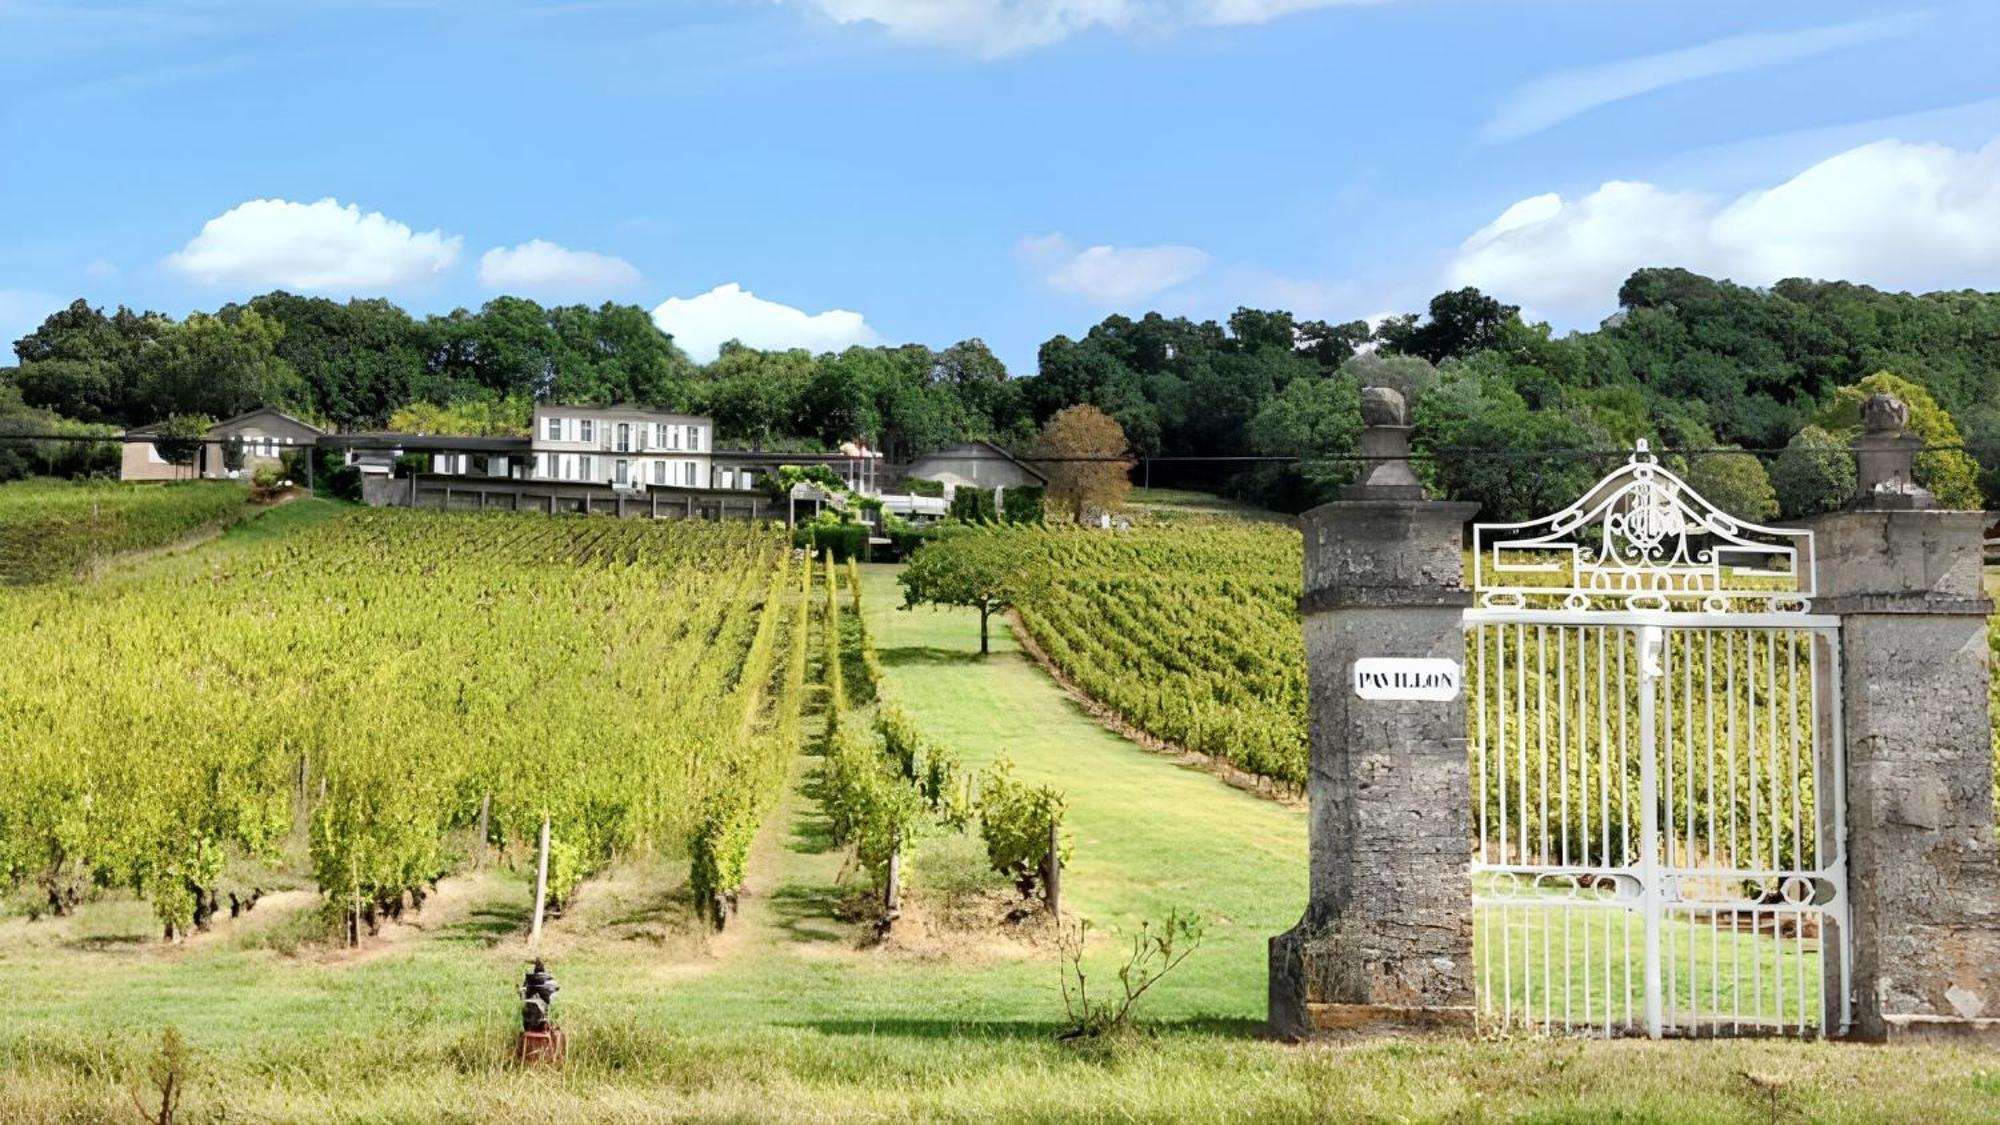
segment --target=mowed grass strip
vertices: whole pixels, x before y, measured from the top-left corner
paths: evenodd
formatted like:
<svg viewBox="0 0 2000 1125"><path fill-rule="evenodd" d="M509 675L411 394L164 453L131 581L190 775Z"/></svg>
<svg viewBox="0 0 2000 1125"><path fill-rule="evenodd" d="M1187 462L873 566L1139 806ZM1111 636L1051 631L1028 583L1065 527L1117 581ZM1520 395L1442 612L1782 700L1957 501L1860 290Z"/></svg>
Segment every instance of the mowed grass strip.
<svg viewBox="0 0 2000 1125"><path fill-rule="evenodd" d="M1237 790L1165 756L1148 753L1100 726L1023 653L1004 624L995 618L991 655L980 657L977 614L969 610L905 609L892 566L864 568L864 606L886 673L885 694L901 703L927 735L957 751L974 771L1006 755L1025 781L1052 784L1064 793L1075 854L1062 882L1066 911L1091 922L1108 944L1125 943L1135 928L1176 908L1201 914L1207 934L1203 947L1149 1002L1157 1014L1262 1021L1266 1004L1267 940L1298 922L1306 900L1307 831L1305 813Z"/></svg>

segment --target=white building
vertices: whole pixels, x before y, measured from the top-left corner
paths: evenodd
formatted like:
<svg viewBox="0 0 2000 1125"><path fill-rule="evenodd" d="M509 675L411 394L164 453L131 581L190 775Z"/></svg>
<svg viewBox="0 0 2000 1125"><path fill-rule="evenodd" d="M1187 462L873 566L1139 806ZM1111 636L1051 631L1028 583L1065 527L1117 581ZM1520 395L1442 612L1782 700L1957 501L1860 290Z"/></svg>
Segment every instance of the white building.
<svg viewBox="0 0 2000 1125"><path fill-rule="evenodd" d="M531 443L532 480L590 483L635 490L654 487L711 489L714 423L707 417L661 411L635 406L588 407L547 404L535 407Z"/></svg>

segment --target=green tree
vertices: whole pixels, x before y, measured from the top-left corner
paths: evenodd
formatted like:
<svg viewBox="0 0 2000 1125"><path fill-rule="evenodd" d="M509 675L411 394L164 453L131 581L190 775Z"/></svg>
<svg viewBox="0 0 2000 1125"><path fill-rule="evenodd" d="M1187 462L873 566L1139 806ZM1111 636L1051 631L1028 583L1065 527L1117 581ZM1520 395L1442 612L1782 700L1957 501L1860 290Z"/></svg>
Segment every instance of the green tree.
<svg viewBox="0 0 2000 1125"><path fill-rule="evenodd" d="M247 308L231 320L198 312L165 330L159 339L142 400L148 412L155 418L177 413L200 413L224 418L266 405L310 414L297 373L275 353L284 330L281 323Z"/></svg>
<svg viewBox="0 0 2000 1125"><path fill-rule="evenodd" d="M1302 458L1295 464L1261 466L1250 478L1255 495L1286 510L1302 510L1333 499L1338 488L1354 479L1356 465L1352 461L1332 460L1351 454L1361 427L1358 384L1350 378L1310 375L1294 379L1279 395L1267 401L1252 420L1247 434L1249 449L1258 455Z"/></svg>
<svg viewBox="0 0 2000 1125"><path fill-rule="evenodd" d="M1783 514L1789 518L1800 518L1835 510L1845 505L1853 496L1856 485L1855 461L1848 441L1816 425L1809 425L1793 437L1771 466L1770 477Z"/></svg>
<svg viewBox="0 0 2000 1125"><path fill-rule="evenodd" d="M154 423L161 416L145 398L160 336L172 328L172 320L154 313L137 314L122 306L110 317L80 299L47 318L35 331L13 343L20 364L14 379L25 406L88 422L134 425Z"/></svg>
<svg viewBox="0 0 2000 1125"><path fill-rule="evenodd" d="M307 410L343 428L380 428L397 408L417 397L425 368L425 332L404 310L384 299L356 299L345 303L277 291L251 299L248 308L283 325L284 331L276 346L276 354L301 377ZM233 305L221 311L225 319L233 319Z"/></svg>
<svg viewBox="0 0 2000 1125"><path fill-rule="evenodd" d="M1767 522L1779 512L1779 500L1764 465L1754 456L1743 452L1705 453L1694 458L1687 479L1690 486L1712 504L1733 516L1755 522Z"/></svg>
<svg viewBox="0 0 2000 1125"><path fill-rule="evenodd" d="M172 414L160 423L153 437L153 445L163 460L178 468L187 468L195 461L214 422L213 418L198 414Z"/></svg>
<svg viewBox="0 0 2000 1125"><path fill-rule="evenodd" d="M702 370L701 394L705 410L714 417L719 439L766 447L800 432L794 422L803 415L801 399L814 377L817 361L804 349L765 352L733 341L723 345L717 359Z"/></svg>
<svg viewBox="0 0 2000 1125"><path fill-rule="evenodd" d="M1425 456L1417 464L1432 489L1447 497L1480 503L1480 519L1517 522L1556 512L1576 499L1608 469L1610 464L1579 456L1574 451L1609 448L1610 437L1581 414L1564 409L1532 410L1508 380L1505 357L1483 352L1469 360L1446 365L1415 406L1413 447Z"/></svg>
<svg viewBox="0 0 2000 1125"><path fill-rule="evenodd" d="M387 423L392 431L409 433L463 436L529 436L533 404L520 397L496 400L486 396L462 400L448 407L424 401L413 403L395 412Z"/></svg>
<svg viewBox="0 0 2000 1125"><path fill-rule="evenodd" d="M579 305L548 309L548 318L554 341L550 395L557 401L598 405L628 403L679 410L692 407L695 390L693 365L668 335L660 331L644 308L607 302L595 309Z"/></svg>
<svg viewBox="0 0 2000 1125"><path fill-rule="evenodd" d="M811 380L804 389L799 399L800 429L830 446L857 440L875 444L882 426L871 378L873 365L867 355L870 349L855 347L838 356L823 357L817 364Z"/></svg>
<svg viewBox="0 0 2000 1125"><path fill-rule="evenodd" d="M1377 338L1392 352L1418 356L1437 364L1448 358L1468 356L1496 345L1505 326L1518 322L1518 308L1488 296L1476 288L1470 287L1438 294L1429 301L1427 316L1420 321L1415 315L1389 318L1377 331Z"/></svg>
<svg viewBox="0 0 2000 1125"><path fill-rule="evenodd" d="M998 540L989 535L964 535L930 544L918 550L898 579L904 591L904 609L925 605L976 608L980 617L980 653L989 654L989 623L992 613L1005 611L1012 603L1012 583L1018 568L997 548Z"/></svg>
<svg viewBox="0 0 2000 1125"><path fill-rule="evenodd" d="M1036 442L1035 453L1040 460L1039 467L1048 480L1047 498L1069 510L1073 518L1081 524L1091 511L1112 511L1122 507L1131 489L1129 449L1123 432L1116 420L1094 406L1080 405L1063 410L1050 419Z"/></svg>

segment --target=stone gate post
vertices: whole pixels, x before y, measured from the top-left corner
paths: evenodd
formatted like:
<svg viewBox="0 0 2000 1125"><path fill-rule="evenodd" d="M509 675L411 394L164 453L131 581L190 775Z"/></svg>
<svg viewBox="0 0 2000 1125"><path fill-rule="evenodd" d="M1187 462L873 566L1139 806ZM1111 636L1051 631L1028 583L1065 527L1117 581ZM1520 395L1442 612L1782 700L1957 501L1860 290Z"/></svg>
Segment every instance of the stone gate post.
<svg viewBox="0 0 2000 1125"><path fill-rule="evenodd" d="M1392 390L1370 387L1363 392L1365 474L1336 501L1306 513L1303 610L1310 693L1310 898L1301 923L1270 941L1268 1029L1278 1037L1472 1023L1470 788L1462 678L1449 699L1359 698L1354 663L1363 658L1425 659L1463 665L1462 611L1471 601L1462 584L1464 528L1477 505L1427 500L1407 461L1409 435L1403 400Z"/></svg>
<svg viewBox="0 0 2000 1125"><path fill-rule="evenodd" d="M1878 395L1865 404L1856 495L1848 509L1811 520L1820 584L1815 610L1841 616L1841 698L1846 751L1847 850L1852 944L1853 1037L1874 1040L1968 1034L2000 1041L2000 857L1995 847L1987 619L1993 607L1982 589L1982 512L1941 510L1914 482L1913 457L1920 443L1906 433L1907 411L1893 396Z"/></svg>

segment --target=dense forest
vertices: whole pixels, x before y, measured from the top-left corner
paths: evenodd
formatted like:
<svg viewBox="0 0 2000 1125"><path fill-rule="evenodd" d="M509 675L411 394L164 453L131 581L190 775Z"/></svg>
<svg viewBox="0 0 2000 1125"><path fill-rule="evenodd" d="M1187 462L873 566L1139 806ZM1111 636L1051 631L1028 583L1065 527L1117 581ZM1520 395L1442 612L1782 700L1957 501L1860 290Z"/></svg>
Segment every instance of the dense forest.
<svg viewBox="0 0 2000 1125"><path fill-rule="evenodd" d="M724 441L775 448L821 448L860 437L898 460L968 437L1020 445L1062 407L1089 402L1117 418L1154 483L1211 487L1291 511L1325 500L1350 476L1360 385L1392 384L1409 397L1424 469L1444 494L1481 501L1487 518L1517 518L1561 507L1637 437L1648 437L1704 490L1745 516L1801 515L1837 502L1853 467L1841 453L1865 390L1891 388L1912 399L1915 429L1934 446L1965 445L1968 451L1928 454L1920 475L1947 499L1973 505L2000 493L2000 293L1886 293L1851 283L1790 280L1759 290L1671 269L1639 270L1619 290L1619 310L1596 331L1558 335L1473 288L1438 294L1425 309L1369 326L1297 320L1287 312L1240 309L1223 324L1157 315L1109 317L1076 339L1061 335L1041 345L1036 372L1013 377L982 342L851 349L823 355L728 346L712 364L696 365L634 305L548 307L512 296L420 320L383 299L341 302L276 292L183 319L75 303L14 344L19 366L0 369L0 434L149 425L172 413L227 415L271 403L340 430L399 426L459 434L522 431L532 401L637 402L713 414ZM0 476L79 468L15 451L0 447Z"/></svg>

